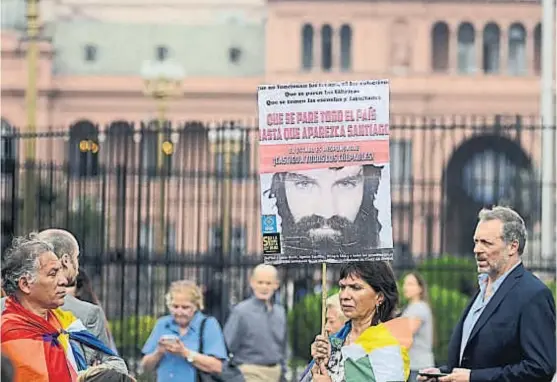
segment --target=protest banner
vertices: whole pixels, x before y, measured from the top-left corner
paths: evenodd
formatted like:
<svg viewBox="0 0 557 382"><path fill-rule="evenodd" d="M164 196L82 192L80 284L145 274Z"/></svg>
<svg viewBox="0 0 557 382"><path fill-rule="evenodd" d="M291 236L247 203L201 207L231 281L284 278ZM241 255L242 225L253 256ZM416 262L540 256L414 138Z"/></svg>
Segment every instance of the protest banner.
<svg viewBox="0 0 557 382"><path fill-rule="evenodd" d="M389 158L389 81L382 80L259 86L258 94L260 142L259 146L263 245L264 261L270 264L338 262L382 260L393 260L393 243L392 239Z"/></svg>
<svg viewBox="0 0 557 382"><path fill-rule="evenodd" d="M270 264L323 263L323 282L326 276L326 263L334 263L393 259L393 247L391 213L389 150L389 80L384 80L264 85L258 87L258 105L260 138L259 145L263 250L264 262Z"/></svg>

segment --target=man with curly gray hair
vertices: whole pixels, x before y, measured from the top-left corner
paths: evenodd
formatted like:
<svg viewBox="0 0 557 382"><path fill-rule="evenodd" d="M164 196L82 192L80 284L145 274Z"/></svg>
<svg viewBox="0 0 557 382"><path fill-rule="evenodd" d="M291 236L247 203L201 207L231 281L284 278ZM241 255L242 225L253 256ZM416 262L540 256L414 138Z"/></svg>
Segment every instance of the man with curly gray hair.
<svg viewBox="0 0 557 382"><path fill-rule="evenodd" d="M67 280L61 270L61 265L50 244L38 239L36 234L32 234L27 238L15 238L11 247L5 254L1 272L4 289L7 295L6 308L1 317L1 353L8 356L13 363L18 381L41 381L56 380L69 382L75 379L78 371L74 361L78 355L70 345L68 336L64 331L64 321L54 310L63 304L66 291Z"/></svg>
<svg viewBox="0 0 557 382"><path fill-rule="evenodd" d="M65 230L52 228L44 230L37 234L33 234L33 237L49 246L50 251L58 258L61 266L60 272L65 278L67 286L75 284L78 273L80 248L77 240L71 233ZM85 325L86 329L107 346L110 344L104 312L101 307L78 299L71 295L66 293L64 298L62 304L58 305L64 310L73 313ZM123 373L127 373L127 368L125 362L119 357L96 351L88 347L81 347L88 365L103 364L107 364ZM1 302L2 308L4 310L4 297Z"/></svg>
<svg viewBox="0 0 557 382"><path fill-rule="evenodd" d="M8 297L12 297L18 300L25 308L42 317L46 317L46 312L50 309L54 309L64 304L67 280L63 275L59 261L54 254L52 245L39 239L37 233L31 233L28 238L21 237L14 239L12 247L6 251L2 264L2 276L3 288ZM49 267L49 279L40 279L40 271L45 267Z"/></svg>

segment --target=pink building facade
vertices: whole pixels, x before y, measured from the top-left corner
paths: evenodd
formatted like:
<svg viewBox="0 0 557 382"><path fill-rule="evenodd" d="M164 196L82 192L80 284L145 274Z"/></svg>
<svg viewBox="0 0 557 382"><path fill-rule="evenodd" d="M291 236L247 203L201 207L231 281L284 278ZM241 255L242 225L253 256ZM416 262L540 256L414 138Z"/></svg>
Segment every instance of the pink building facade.
<svg viewBox="0 0 557 382"><path fill-rule="evenodd" d="M500 187L527 190L534 185L541 158L539 121L541 10L539 2L485 1L471 2L391 2L270 0L266 6L265 43L261 55L264 71L252 76L187 76L182 83L182 95L168 101L167 118L179 124L197 120L203 124L235 121L238 126L256 128L256 87L262 83L275 83L390 78L392 90L392 112L393 218L395 241L414 254L468 251L477 207L506 198L524 210L537 210L522 193L498 191ZM82 139L71 139L71 129L78 127L93 132L90 139L98 144L98 152L90 152L100 167L140 166L157 151L156 141L141 133L141 123L155 119L156 103L144 93L144 83L140 75L56 73L52 66L57 47L45 42L41 44L39 68L38 131L70 134L67 139L58 138L46 145L37 145L38 160L65 163L83 160L83 151L76 148ZM229 199L223 200L223 182L213 176L199 182L198 171L221 171L223 159L214 153L204 129L189 123L177 136L167 138L175 143L172 159L187 175L166 179L166 205L173 244L178 252L204 252L211 249L211 227L222 224L222 203L231 205L232 227L242 227L242 245L248 253L259 253L259 210L257 176L234 180ZM111 173L103 182L105 205L128 204L123 217L115 209L107 212L107 227L114 232L124 220L130 228L123 237L111 233L108 246L134 247L142 225L154 227L159 211L160 179L126 175L127 197L118 196L118 175ZM2 31L2 113L5 124L25 133L26 117L25 103L26 75L25 46L14 31ZM241 156L248 159L243 163L250 174L257 174L256 134L250 129ZM100 194L98 178L79 178L79 187L86 183L91 196ZM479 191L470 185L473 180L488 176L499 178L502 187L484 179ZM534 238L539 228L539 214L533 213L529 224ZM151 193L138 218L137 197ZM154 234L149 227L145 240L151 242ZM15 150L21 153L25 145L20 141ZM71 192L83 193L76 183ZM482 164L491 170L481 172Z"/></svg>

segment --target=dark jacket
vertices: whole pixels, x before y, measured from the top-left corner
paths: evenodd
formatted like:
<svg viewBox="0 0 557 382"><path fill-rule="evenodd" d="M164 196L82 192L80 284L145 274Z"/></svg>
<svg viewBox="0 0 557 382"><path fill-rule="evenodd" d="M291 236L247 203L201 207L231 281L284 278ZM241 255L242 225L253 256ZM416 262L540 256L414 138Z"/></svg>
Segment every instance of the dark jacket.
<svg viewBox="0 0 557 382"><path fill-rule="evenodd" d="M548 287L520 264L507 277L492 297L474 326L460 362L460 351L463 323L479 291L473 298L460 319L452 335L448 350L448 365L440 369L444 372L449 372L454 368L471 369L470 382L496 381L501 382L550 382L556 371L556 324L555 301Z"/></svg>

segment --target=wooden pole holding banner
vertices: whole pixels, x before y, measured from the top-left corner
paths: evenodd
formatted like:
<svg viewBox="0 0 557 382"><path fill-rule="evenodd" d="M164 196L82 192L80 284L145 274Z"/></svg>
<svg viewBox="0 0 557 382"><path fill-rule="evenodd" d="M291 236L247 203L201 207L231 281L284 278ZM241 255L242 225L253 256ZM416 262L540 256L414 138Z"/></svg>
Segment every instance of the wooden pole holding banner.
<svg viewBox="0 0 557 382"><path fill-rule="evenodd" d="M322 311L321 312L321 334L324 336L329 336L325 328L326 324L326 303L328 295L327 274L327 263L323 261L322 266L322 276L321 307Z"/></svg>
<svg viewBox="0 0 557 382"><path fill-rule="evenodd" d="M321 323L321 332L323 336L327 336L328 334L325 329L326 319L326 301L328 296L327 275L327 263L323 262L325 263L322 263L322 301L321 306L322 310Z"/></svg>

